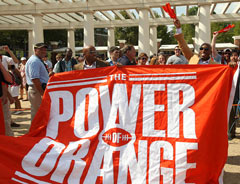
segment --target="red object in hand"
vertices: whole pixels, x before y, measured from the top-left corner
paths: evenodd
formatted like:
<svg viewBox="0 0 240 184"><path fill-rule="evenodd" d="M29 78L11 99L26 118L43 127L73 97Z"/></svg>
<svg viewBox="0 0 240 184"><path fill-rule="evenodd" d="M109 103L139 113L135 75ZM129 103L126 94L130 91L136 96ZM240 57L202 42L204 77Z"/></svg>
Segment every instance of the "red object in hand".
<svg viewBox="0 0 240 184"><path fill-rule="evenodd" d="M218 33L221 33L226 32L233 28L234 27L236 26L234 24L230 25L230 23L228 26L218 31Z"/></svg>
<svg viewBox="0 0 240 184"><path fill-rule="evenodd" d="M166 3L166 4L167 5L162 7L166 13L170 14L169 15L172 19L176 19L176 15L174 9L171 9L170 3Z"/></svg>

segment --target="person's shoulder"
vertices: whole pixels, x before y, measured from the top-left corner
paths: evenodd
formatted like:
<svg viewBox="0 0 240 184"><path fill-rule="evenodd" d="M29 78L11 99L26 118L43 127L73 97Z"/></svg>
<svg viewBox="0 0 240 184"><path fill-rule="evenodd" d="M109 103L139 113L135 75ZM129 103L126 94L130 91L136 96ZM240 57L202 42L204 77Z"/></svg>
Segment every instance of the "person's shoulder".
<svg viewBox="0 0 240 184"><path fill-rule="evenodd" d="M83 70L84 68L84 62L79 62L81 63L76 64L73 66L73 70Z"/></svg>
<svg viewBox="0 0 240 184"><path fill-rule="evenodd" d="M77 60L75 58L71 58L71 63L74 64L78 64Z"/></svg>
<svg viewBox="0 0 240 184"><path fill-rule="evenodd" d="M109 62L101 60L97 60L96 63L97 65L102 66L109 66L110 65Z"/></svg>
<svg viewBox="0 0 240 184"><path fill-rule="evenodd" d="M117 62L119 62L124 65L127 65L129 62L129 58L128 60L127 56L123 55L122 57L118 58Z"/></svg>
<svg viewBox="0 0 240 184"><path fill-rule="evenodd" d="M172 55L168 57L167 61L170 61L174 59L175 57L175 55Z"/></svg>
<svg viewBox="0 0 240 184"><path fill-rule="evenodd" d="M186 60L187 60L185 56L184 55L180 55L180 58L185 61Z"/></svg>
<svg viewBox="0 0 240 184"><path fill-rule="evenodd" d="M37 62L41 60L37 57L38 56L33 55L28 59L27 63L30 62Z"/></svg>

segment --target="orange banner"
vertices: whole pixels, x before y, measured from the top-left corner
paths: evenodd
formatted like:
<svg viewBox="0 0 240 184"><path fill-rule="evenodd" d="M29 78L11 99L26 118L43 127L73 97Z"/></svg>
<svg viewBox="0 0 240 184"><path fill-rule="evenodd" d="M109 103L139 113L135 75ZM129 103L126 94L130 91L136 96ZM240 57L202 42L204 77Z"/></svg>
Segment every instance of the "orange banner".
<svg viewBox="0 0 240 184"><path fill-rule="evenodd" d="M19 138L0 136L0 157L1 161L0 168L0 183L47 183L93 184L116 183L121 184L180 183L222 183L222 171L227 158L228 141L227 134L228 115L232 104L238 71L223 65L169 65L167 66L131 66L119 67L115 66L98 69L81 71L75 71L58 74L51 78L47 86L41 106L31 126L30 133Z"/></svg>

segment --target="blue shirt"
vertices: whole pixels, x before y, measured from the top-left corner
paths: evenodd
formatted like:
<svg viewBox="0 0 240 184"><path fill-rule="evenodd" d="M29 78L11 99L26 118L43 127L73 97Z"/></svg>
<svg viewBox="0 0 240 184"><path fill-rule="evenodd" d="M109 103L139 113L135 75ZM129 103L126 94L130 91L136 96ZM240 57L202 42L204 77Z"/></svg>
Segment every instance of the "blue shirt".
<svg viewBox="0 0 240 184"><path fill-rule="evenodd" d="M32 55L28 60L25 67L26 79L28 85L33 85L32 79L40 79L40 82L43 83L47 83L49 79L48 73L46 68L43 63L36 55Z"/></svg>
<svg viewBox="0 0 240 184"><path fill-rule="evenodd" d="M66 59L64 57L63 60L65 64L65 72L68 71L72 71L73 67L72 69L72 62L70 61L71 59L68 61L64 60Z"/></svg>
<svg viewBox="0 0 240 184"><path fill-rule="evenodd" d="M222 64L222 56L219 54L218 53L214 59L214 60L220 64ZM224 60L224 64L228 64L225 59Z"/></svg>
<svg viewBox="0 0 240 184"><path fill-rule="evenodd" d="M130 61L126 55L121 56L123 57L118 58L117 62L119 62L123 65L136 65L136 63L132 61L133 62Z"/></svg>

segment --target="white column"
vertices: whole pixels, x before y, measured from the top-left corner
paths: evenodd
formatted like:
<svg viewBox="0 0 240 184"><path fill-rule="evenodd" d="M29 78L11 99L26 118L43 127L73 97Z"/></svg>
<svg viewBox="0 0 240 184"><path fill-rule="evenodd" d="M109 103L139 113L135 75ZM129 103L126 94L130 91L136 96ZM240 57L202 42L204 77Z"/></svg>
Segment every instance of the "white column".
<svg viewBox="0 0 240 184"><path fill-rule="evenodd" d="M34 51L34 49L33 44L34 46L33 41L33 30L28 30L28 58L33 55Z"/></svg>
<svg viewBox="0 0 240 184"><path fill-rule="evenodd" d="M148 13L148 9L139 9L139 34L138 49L138 53L145 52L149 57L150 52L149 39L149 22Z"/></svg>
<svg viewBox="0 0 240 184"><path fill-rule="evenodd" d="M84 12L84 46L93 45L93 46L95 45L94 42L94 25L93 12L91 11L88 11Z"/></svg>
<svg viewBox="0 0 240 184"><path fill-rule="evenodd" d="M42 16L44 15L40 14L34 14L32 15L33 17L33 44L40 43L40 42L44 42L43 31L43 23Z"/></svg>
<svg viewBox="0 0 240 184"><path fill-rule="evenodd" d="M151 25L150 28L150 55L157 54L157 49L158 51L157 44L157 26L155 25Z"/></svg>
<svg viewBox="0 0 240 184"><path fill-rule="evenodd" d="M199 53L199 24L195 24L195 31L194 46L194 53Z"/></svg>
<svg viewBox="0 0 240 184"><path fill-rule="evenodd" d="M72 49L72 53L73 51L72 55L74 58L75 54L75 33L73 28L69 29L68 30L68 40L67 47Z"/></svg>
<svg viewBox="0 0 240 184"><path fill-rule="evenodd" d="M111 48L109 47L115 46L115 36L114 27L109 27L108 30L108 41L107 44L109 50ZM110 57L110 55L108 51L107 54L108 52L108 57Z"/></svg>
<svg viewBox="0 0 240 184"><path fill-rule="evenodd" d="M206 4L200 4L199 17L199 31L198 44L201 45L201 44L206 42L207 43L211 43L211 31L210 26L211 28L210 21L210 5L212 4L208 4L204 3Z"/></svg>

